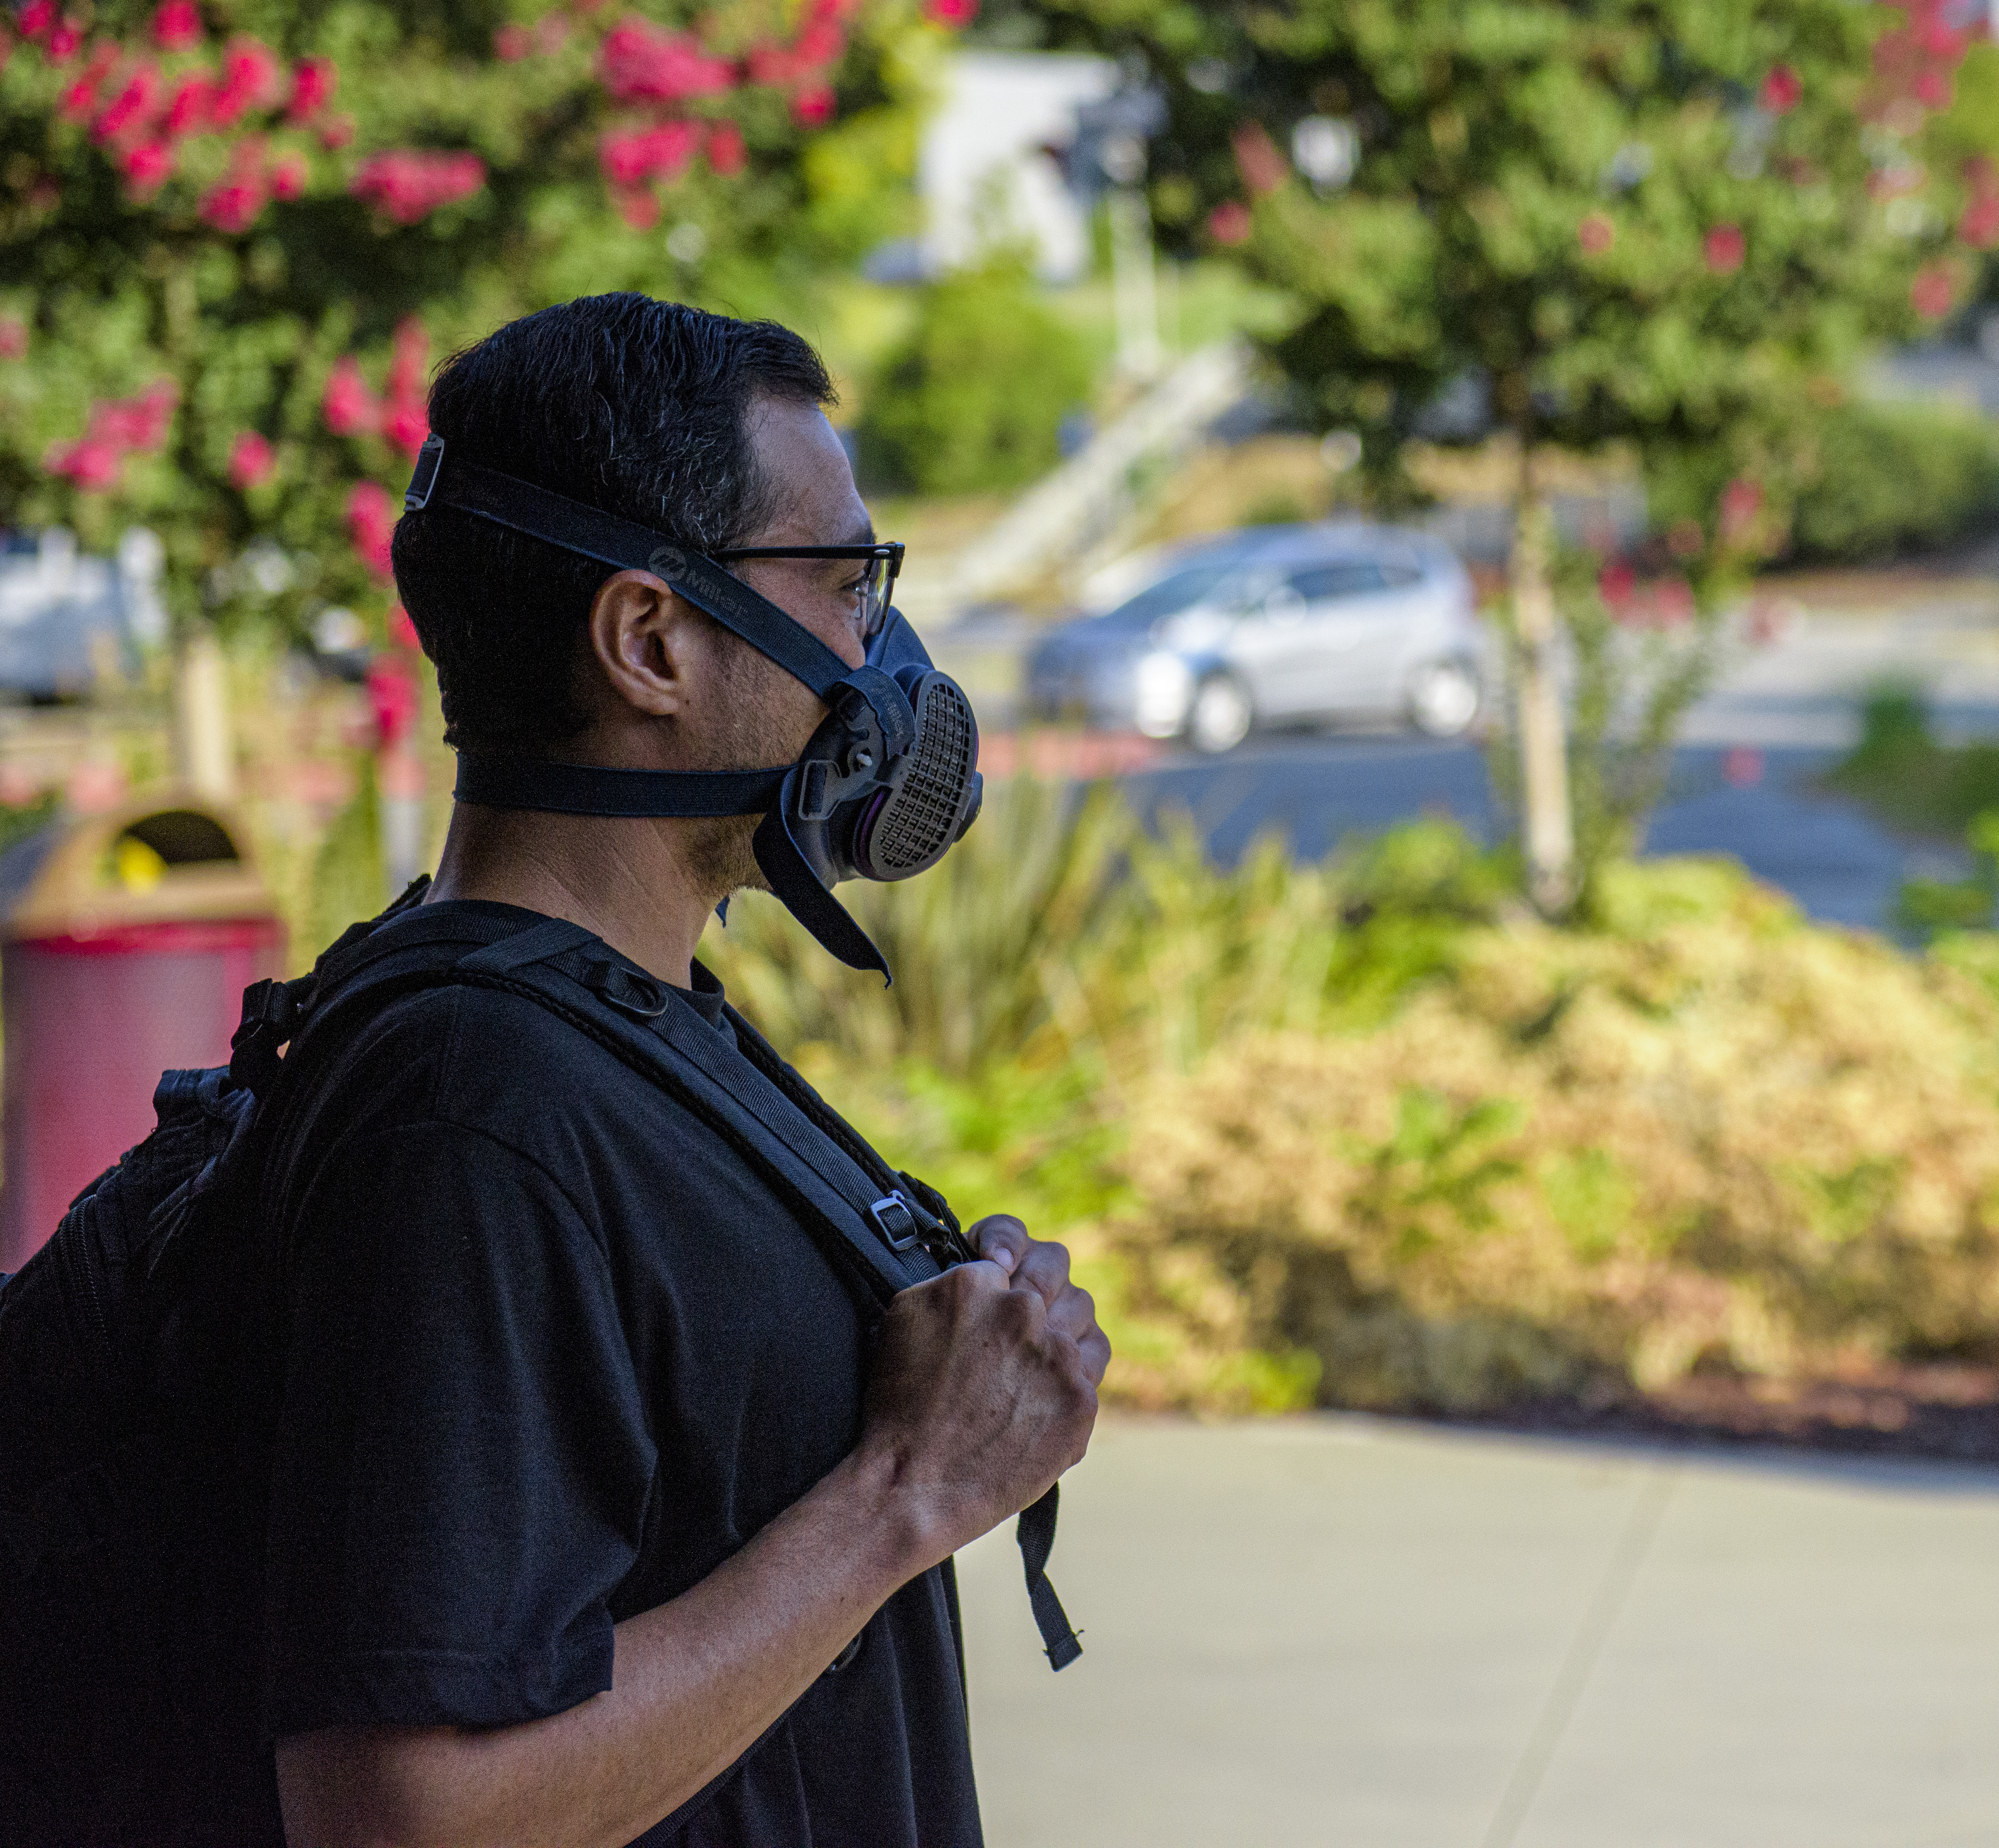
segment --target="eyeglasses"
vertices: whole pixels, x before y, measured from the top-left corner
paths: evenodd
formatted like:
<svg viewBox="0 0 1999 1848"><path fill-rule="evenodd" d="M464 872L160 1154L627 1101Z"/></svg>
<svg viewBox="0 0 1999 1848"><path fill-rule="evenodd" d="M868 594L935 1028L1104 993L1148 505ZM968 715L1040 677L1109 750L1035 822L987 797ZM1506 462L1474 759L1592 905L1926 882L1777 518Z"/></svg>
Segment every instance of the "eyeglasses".
<svg viewBox="0 0 1999 1848"><path fill-rule="evenodd" d="M862 635L871 640L885 626L906 549L903 542L885 542L865 545L732 548L713 551L708 555L718 563L748 559L777 558L865 560L865 567L857 589L861 598Z"/></svg>

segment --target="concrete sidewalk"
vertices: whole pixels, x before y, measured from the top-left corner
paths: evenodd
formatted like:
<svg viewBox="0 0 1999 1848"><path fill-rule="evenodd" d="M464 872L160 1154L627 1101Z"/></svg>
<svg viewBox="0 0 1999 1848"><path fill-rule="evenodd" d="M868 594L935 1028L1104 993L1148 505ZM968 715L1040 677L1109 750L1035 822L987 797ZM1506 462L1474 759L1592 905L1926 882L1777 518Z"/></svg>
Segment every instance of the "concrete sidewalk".
<svg viewBox="0 0 1999 1848"><path fill-rule="evenodd" d="M961 1555L975 1742L991 1848L1966 1848L1999 1843L1999 1472L1759 1453L1682 1453L1461 1433L1345 1417L1245 1425L1107 1420L1087 1460L1066 1484L1052 1576L1086 1640L1083 1661L1056 1677L1039 1656L1010 1525Z"/></svg>

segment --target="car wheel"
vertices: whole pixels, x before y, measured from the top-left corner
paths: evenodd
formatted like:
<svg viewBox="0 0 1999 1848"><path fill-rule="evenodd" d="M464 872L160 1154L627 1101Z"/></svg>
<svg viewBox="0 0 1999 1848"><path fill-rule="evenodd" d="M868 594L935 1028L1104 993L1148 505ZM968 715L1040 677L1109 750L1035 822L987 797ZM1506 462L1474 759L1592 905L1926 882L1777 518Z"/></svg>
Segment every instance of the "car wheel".
<svg viewBox="0 0 1999 1848"><path fill-rule="evenodd" d="M1215 755L1234 749L1248 735L1254 722L1254 711L1248 691L1234 674L1224 672L1208 674L1198 685L1189 710L1187 726L1187 739L1197 751Z"/></svg>
<svg viewBox="0 0 1999 1848"><path fill-rule="evenodd" d="M1482 702L1482 691L1476 671L1471 664L1459 659L1445 659L1424 664L1411 676L1406 708L1409 723L1418 730L1431 737L1450 738L1463 735L1478 716Z"/></svg>

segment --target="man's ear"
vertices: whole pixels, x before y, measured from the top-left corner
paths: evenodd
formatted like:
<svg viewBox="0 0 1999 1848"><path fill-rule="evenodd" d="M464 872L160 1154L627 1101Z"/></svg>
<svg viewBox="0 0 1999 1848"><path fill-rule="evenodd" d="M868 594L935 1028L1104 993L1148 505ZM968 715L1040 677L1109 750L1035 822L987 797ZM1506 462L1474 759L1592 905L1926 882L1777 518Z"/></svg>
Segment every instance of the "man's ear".
<svg viewBox="0 0 1999 1848"><path fill-rule="evenodd" d="M689 670L694 663L694 612L657 577L643 570L618 571L600 585L593 599L588 626L590 650L614 692L631 707L650 716L680 716L688 709Z"/></svg>

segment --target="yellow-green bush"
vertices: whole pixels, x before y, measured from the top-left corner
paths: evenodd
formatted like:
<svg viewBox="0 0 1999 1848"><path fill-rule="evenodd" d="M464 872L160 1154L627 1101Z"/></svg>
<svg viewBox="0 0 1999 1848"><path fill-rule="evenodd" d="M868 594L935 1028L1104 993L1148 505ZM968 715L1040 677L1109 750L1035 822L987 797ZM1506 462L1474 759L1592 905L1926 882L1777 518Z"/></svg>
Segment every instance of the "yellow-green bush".
<svg viewBox="0 0 1999 1848"><path fill-rule="evenodd" d="M858 991L789 934L733 928L720 959L726 979L835 1101L972 1213L1007 1207L1070 1239L1120 1350L1112 1394L1142 1404L1242 1409L1301 1402L1470 1408L1526 1392L1655 1387L1701 1366L1782 1375L1848 1357L1999 1348L1999 1000L1957 957L1913 958L1873 938L1816 927L1731 866L1692 861L1612 869L1592 931L1558 931L1508 908L1497 869L1448 827L1405 829L1322 869L1293 868L1273 848L1225 875L1206 869L1190 835L1148 843L1101 798L1078 811L1026 785L996 801L989 836L911 886L864 891L865 921L894 941L897 989Z"/></svg>

